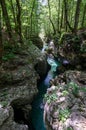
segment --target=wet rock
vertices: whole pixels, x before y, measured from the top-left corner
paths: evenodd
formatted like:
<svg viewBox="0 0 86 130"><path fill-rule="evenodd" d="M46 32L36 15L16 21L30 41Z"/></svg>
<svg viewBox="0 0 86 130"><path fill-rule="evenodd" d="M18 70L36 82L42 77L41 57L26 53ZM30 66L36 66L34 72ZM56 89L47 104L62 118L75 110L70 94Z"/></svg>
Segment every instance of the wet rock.
<svg viewBox="0 0 86 130"><path fill-rule="evenodd" d="M0 130L28 130L28 126L23 124L19 124L13 121L13 115L14 117L13 112L13 110L11 106L10 106L6 108L0 108Z"/></svg>
<svg viewBox="0 0 86 130"><path fill-rule="evenodd" d="M35 45L40 49L42 49L43 45L43 43L42 39L38 36L36 36L32 35L30 38L30 39L33 43Z"/></svg>
<svg viewBox="0 0 86 130"><path fill-rule="evenodd" d="M40 78L43 80L47 74L48 70L49 72L50 66L47 62L45 54L43 59L41 58L36 59L38 60L37 64L35 65L35 69L39 75L39 79Z"/></svg>
<svg viewBox="0 0 86 130"><path fill-rule="evenodd" d="M85 102L86 98L86 74L85 72L77 71L68 71L63 74L60 75L54 79L53 80L51 83L51 87L49 91L49 88L46 95L47 98L45 98L46 102L44 109L44 118L47 130L69 130L67 129L76 130L85 130L86 128L86 106ZM54 89L51 88L53 88L54 85ZM51 91L52 90L52 93ZM54 98L51 98L52 97Z"/></svg>
<svg viewBox="0 0 86 130"><path fill-rule="evenodd" d="M81 70L86 70L86 40L79 34L75 36L72 34L64 34L61 40L62 44L60 45L58 50L57 51L57 55L59 60L60 58L60 61L63 65L61 67L63 71L60 72L63 72L66 70L68 70L72 69L72 70L76 69L80 71ZM67 59L65 60L69 62L67 63L66 61L66 64L64 64L64 60Z"/></svg>
<svg viewBox="0 0 86 130"><path fill-rule="evenodd" d="M39 56L44 66L44 56L42 56L41 52L35 45L31 44L30 43L29 48L25 49L22 50L16 53L15 52L15 56L13 59L6 61L4 61L0 67L0 130L27 130L28 128L26 124L29 126L30 118L31 104L36 94L38 93L37 84L38 75L34 67L39 61ZM39 70L40 68L42 66L39 66ZM10 109L11 107L11 111Z"/></svg>

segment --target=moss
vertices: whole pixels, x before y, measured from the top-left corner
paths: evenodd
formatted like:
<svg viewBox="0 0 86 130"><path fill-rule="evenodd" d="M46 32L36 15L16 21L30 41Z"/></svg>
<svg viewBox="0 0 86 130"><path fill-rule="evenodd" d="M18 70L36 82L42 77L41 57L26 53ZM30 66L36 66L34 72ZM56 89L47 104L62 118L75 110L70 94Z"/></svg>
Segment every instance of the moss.
<svg viewBox="0 0 86 130"><path fill-rule="evenodd" d="M67 130L73 130L73 128L69 127L68 126Z"/></svg>
<svg viewBox="0 0 86 130"><path fill-rule="evenodd" d="M10 82L12 81L12 77L11 73L7 73L3 75L3 81Z"/></svg>
<svg viewBox="0 0 86 130"><path fill-rule="evenodd" d="M9 52L9 53L3 55L2 58L3 61L7 61L11 59L15 58L15 54L13 52Z"/></svg>
<svg viewBox="0 0 86 130"><path fill-rule="evenodd" d="M5 107L9 104L8 103L7 101L4 101L0 102L0 103L3 107Z"/></svg>

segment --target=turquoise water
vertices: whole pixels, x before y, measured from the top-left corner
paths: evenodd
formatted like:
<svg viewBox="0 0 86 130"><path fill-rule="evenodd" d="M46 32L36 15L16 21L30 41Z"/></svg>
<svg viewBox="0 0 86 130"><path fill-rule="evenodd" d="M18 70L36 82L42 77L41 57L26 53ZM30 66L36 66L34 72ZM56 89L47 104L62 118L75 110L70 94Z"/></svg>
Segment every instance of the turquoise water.
<svg viewBox="0 0 86 130"><path fill-rule="evenodd" d="M58 65L58 64L54 59L48 58L47 62L48 60L48 62L51 66L51 68L44 80L40 83L39 84L38 86L39 92L37 96L33 102L32 105L32 112L31 116L32 124L34 128L34 130L46 130L43 120L43 116L44 108L43 99L45 92L46 94L47 89L49 86L49 82L55 75L56 68Z"/></svg>

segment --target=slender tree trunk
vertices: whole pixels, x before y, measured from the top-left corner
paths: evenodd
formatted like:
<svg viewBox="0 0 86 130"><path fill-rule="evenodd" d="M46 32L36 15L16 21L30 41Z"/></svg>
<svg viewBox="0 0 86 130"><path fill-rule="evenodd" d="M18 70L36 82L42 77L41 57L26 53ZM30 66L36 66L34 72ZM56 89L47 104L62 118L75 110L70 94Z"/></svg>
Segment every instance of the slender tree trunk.
<svg viewBox="0 0 86 130"><path fill-rule="evenodd" d="M58 12L58 31L59 33L60 28L59 24L60 26L60 0L57 2L59 2L58 7L59 5Z"/></svg>
<svg viewBox="0 0 86 130"><path fill-rule="evenodd" d="M86 5L85 3L84 7L82 19L81 26L83 29L85 20L86 10Z"/></svg>
<svg viewBox="0 0 86 130"><path fill-rule="evenodd" d="M77 33L77 31L79 20L80 9L80 5L82 1L83 0L77 0L76 10L75 15L74 30L74 33Z"/></svg>
<svg viewBox="0 0 86 130"><path fill-rule="evenodd" d="M8 33L10 39L12 39L12 31L10 21L8 15L7 8L6 7L5 0L0 0L0 2L2 9L3 15L6 25Z"/></svg>
<svg viewBox="0 0 86 130"><path fill-rule="evenodd" d="M10 2L13 15L13 19L15 24L15 32L16 30L17 25L15 12L14 10L13 1L11 0L9 0Z"/></svg>
<svg viewBox="0 0 86 130"><path fill-rule="evenodd" d="M68 15L67 4L67 0L64 0L64 5L65 13L64 11L65 15L64 14L65 18L65 28L67 32L67 27Z"/></svg>
<svg viewBox="0 0 86 130"><path fill-rule="evenodd" d="M33 26L32 28L33 22L33 12L35 5L35 0L33 0L32 10L31 11L30 17L31 21L30 19L31 32L30 32L32 35Z"/></svg>
<svg viewBox="0 0 86 130"><path fill-rule="evenodd" d="M56 23L57 21L56 28L57 29L55 29L57 33L60 31L60 0L58 2L58 7L57 4L55 6L57 14L57 20Z"/></svg>
<svg viewBox="0 0 86 130"><path fill-rule="evenodd" d="M56 30L53 22L51 18L51 13L50 4L50 0L48 0L49 13L49 19L52 25L54 33L54 36L56 34Z"/></svg>
<svg viewBox="0 0 86 130"><path fill-rule="evenodd" d="M0 9L0 64L1 62L1 61L3 53L3 49L2 38L2 17L1 6Z"/></svg>
<svg viewBox="0 0 86 130"><path fill-rule="evenodd" d="M60 32L63 26L63 12L64 14L63 9L63 4L62 6L61 17L60 28Z"/></svg>
<svg viewBox="0 0 86 130"><path fill-rule="evenodd" d="M71 27L69 22L68 19L68 9L67 4L67 0L64 0L64 5L65 13L64 18L65 16L65 25L66 27L65 28L67 32L68 28L69 26L69 28L73 33L73 28Z"/></svg>
<svg viewBox="0 0 86 130"><path fill-rule="evenodd" d="M73 11L74 12L73 8L74 4L74 0L72 0L70 4L69 10L70 8L69 15L69 22L72 27L74 26L73 23L74 25L73 21L74 22L73 18L74 20L73 13L74 15Z"/></svg>
<svg viewBox="0 0 86 130"><path fill-rule="evenodd" d="M39 17L37 13L38 9L38 1L36 1L35 12L35 18L36 22L35 27L36 35L38 35L38 29L39 31L38 26L38 21Z"/></svg>
<svg viewBox="0 0 86 130"><path fill-rule="evenodd" d="M18 0L16 0L17 6L17 30L19 35L19 39L20 43L24 42L22 40L22 34L21 25L22 27L21 20L21 10L20 1Z"/></svg>

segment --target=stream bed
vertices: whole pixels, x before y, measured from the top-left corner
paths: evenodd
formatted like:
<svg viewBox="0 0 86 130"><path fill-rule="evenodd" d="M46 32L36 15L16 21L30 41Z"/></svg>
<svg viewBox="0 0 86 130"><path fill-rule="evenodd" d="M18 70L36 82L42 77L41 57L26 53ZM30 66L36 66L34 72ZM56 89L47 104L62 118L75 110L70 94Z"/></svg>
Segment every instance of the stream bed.
<svg viewBox="0 0 86 130"><path fill-rule="evenodd" d="M58 67L58 62L57 62L53 59L49 57L48 56L47 61L50 65L51 67L51 68L48 73L44 80L38 84L38 90L39 90L38 94L32 104L32 108L31 119L33 127L34 130L46 130L43 119L44 106L43 102L44 94L46 93L48 86L49 88L49 83L51 79L55 77L56 68Z"/></svg>

